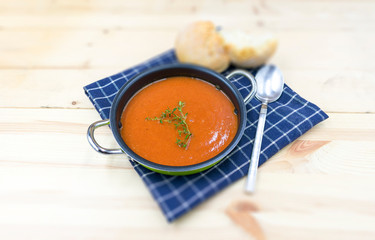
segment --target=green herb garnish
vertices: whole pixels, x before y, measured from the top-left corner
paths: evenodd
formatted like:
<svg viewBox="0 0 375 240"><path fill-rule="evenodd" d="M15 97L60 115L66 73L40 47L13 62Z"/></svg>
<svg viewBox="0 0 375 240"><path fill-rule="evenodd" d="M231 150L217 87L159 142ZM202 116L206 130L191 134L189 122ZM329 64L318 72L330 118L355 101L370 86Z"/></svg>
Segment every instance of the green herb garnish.
<svg viewBox="0 0 375 240"><path fill-rule="evenodd" d="M188 113L183 113L182 109L185 105L185 103L179 100L178 105L178 106L171 110L168 108L159 116L161 117L153 117L155 118L146 117L146 120L158 121L160 124L167 123L173 123L178 133L179 137L175 139L178 146L186 149L191 138L192 134L189 129L186 121Z"/></svg>

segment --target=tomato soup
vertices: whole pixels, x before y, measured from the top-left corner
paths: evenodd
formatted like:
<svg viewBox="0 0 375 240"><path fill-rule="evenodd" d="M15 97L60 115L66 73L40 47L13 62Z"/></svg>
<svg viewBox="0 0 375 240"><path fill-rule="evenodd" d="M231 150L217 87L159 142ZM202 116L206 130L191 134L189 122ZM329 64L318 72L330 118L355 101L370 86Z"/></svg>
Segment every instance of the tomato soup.
<svg viewBox="0 0 375 240"><path fill-rule="evenodd" d="M236 134L238 127L237 118L234 105L224 93L211 84L199 79L187 77L170 77L153 83L145 87L135 94L125 107L121 117L122 128L121 129L121 136L130 149L140 156L152 162L164 165L175 166L185 166L199 163L207 160L215 156L227 147ZM191 136L183 132L184 128L178 121L170 117L160 120L163 114L167 109L171 112L175 110L175 114L184 119ZM178 145L178 139L187 143ZM181 113L177 108L180 105Z"/></svg>

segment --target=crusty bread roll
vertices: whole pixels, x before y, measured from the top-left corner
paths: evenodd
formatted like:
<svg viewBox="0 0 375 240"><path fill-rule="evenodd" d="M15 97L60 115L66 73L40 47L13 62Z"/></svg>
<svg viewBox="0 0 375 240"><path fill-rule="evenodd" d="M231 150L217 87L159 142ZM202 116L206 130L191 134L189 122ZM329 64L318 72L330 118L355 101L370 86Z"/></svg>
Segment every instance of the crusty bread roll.
<svg viewBox="0 0 375 240"><path fill-rule="evenodd" d="M273 35L269 34L259 34L251 32L247 32L238 30L229 30L221 29L220 34L224 40L226 48L229 54L232 64L239 67L246 68L250 68L257 67L265 63L274 53L277 47L277 39Z"/></svg>
<svg viewBox="0 0 375 240"><path fill-rule="evenodd" d="M191 63L201 65L220 72L224 71L228 67L230 63L238 67L247 68L252 68L257 67L265 63L274 53L277 47L277 40L272 34L262 34L238 30L231 30L223 29L217 31L214 24L209 21L198 21L189 25L180 32L177 37L175 43L175 49L177 57L180 62Z"/></svg>
<svg viewBox="0 0 375 240"><path fill-rule="evenodd" d="M175 49L177 57L180 62L196 64L201 65L219 72L223 71L230 65L229 55L225 47L224 41L218 32L217 32L213 23L209 21L198 21L189 25L180 32L177 37L175 43Z"/></svg>

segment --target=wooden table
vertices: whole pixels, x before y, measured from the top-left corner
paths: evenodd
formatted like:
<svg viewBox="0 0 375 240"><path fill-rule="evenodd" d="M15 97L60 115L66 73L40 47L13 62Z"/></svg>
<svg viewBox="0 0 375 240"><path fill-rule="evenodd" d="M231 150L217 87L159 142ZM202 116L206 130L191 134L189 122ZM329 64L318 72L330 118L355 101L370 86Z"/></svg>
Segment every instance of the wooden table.
<svg viewBox="0 0 375 240"><path fill-rule="evenodd" d="M259 1L229 0L215 1L137 0L84 1L68 0L9 1L0 0L0 231L0 239L241 239L375 239L375 13L375 2L350 0L308 1L277 0ZM243 193L244 178L227 188L172 224L168 224L157 205L125 157L120 155L100 155L87 144L86 133L88 125L100 118L83 91L83 86L143 61L172 47L176 33L182 26L199 19L209 19L222 26L272 31L279 37L279 48L272 61L282 69L287 84L304 97L320 106L330 117L281 151L260 168L257 192L252 197ZM108 129L101 129L98 133L102 145L117 147Z"/></svg>

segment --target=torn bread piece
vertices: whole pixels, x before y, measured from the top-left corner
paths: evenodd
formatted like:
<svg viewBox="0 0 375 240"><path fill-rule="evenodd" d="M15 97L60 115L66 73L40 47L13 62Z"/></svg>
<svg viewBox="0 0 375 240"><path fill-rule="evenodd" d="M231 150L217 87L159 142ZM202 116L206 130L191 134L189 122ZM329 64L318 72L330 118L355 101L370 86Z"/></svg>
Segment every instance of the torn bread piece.
<svg viewBox="0 0 375 240"><path fill-rule="evenodd" d="M224 41L220 34L216 30L215 25L210 21L199 21L191 24L184 28L178 35L175 42L175 49L177 57L180 62L200 65L209 68L218 72L221 72L228 68L230 63L228 51L226 50Z"/></svg>
<svg viewBox="0 0 375 240"><path fill-rule="evenodd" d="M257 67L263 64L273 55L276 50L277 46L277 41L276 37L269 33L255 33L247 31L235 30L227 30L223 29L218 32L223 38L225 43L225 47L229 55L230 60L234 66L245 68L252 68Z"/></svg>

